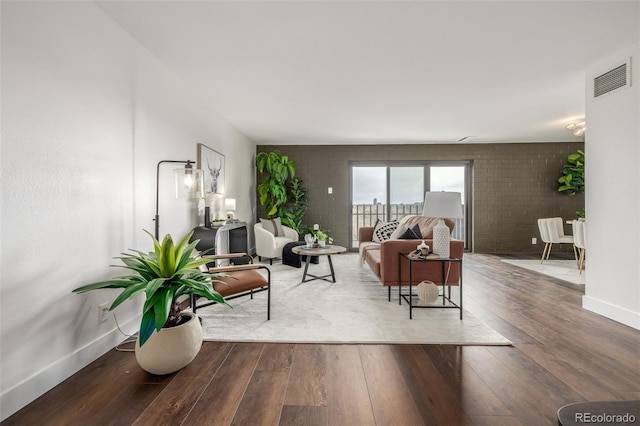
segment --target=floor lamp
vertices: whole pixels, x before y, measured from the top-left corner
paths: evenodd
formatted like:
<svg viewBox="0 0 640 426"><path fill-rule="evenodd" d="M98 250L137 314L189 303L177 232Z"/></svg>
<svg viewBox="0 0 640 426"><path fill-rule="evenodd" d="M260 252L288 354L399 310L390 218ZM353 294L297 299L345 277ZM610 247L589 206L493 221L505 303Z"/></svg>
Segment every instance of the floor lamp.
<svg viewBox="0 0 640 426"><path fill-rule="evenodd" d="M162 163L185 164L183 168L174 169L176 190L176 198L197 198L202 196L203 192L203 171L199 169L194 169L192 165L194 162L190 160L185 161L177 160L163 160L157 163L156 190L156 204L154 221L155 223L155 239L159 240L159 189L160 167Z"/></svg>
<svg viewBox="0 0 640 426"><path fill-rule="evenodd" d="M444 218L450 218L454 219L463 217L463 212L461 200L461 193L440 191L441 192L426 192L423 210L423 216L438 218L438 223L433 230L433 252L443 258L448 258L450 255L450 230L444 222Z"/></svg>

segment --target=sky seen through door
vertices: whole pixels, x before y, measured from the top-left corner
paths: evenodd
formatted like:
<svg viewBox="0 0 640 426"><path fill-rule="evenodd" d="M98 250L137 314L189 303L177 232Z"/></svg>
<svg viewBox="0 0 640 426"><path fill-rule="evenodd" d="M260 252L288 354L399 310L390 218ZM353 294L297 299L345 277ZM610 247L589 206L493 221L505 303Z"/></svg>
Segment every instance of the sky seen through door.
<svg viewBox="0 0 640 426"><path fill-rule="evenodd" d="M353 204L370 204L386 202L386 167L368 167L358 166L353 168ZM392 167L391 192L391 204L407 204L422 203L424 199L424 192L422 188L422 173L417 172L423 167ZM430 174L431 191L453 191L462 193L462 200L464 200L464 166L429 166Z"/></svg>

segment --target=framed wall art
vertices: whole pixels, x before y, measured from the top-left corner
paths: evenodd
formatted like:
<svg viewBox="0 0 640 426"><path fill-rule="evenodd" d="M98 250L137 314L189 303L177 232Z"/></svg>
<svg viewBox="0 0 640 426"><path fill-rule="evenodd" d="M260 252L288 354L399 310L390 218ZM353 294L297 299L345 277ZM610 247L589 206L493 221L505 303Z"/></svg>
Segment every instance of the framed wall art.
<svg viewBox="0 0 640 426"><path fill-rule="evenodd" d="M204 177L204 188L205 194L224 194L225 164L225 156L203 144L197 144L197 167L203 171Z"/></svg>

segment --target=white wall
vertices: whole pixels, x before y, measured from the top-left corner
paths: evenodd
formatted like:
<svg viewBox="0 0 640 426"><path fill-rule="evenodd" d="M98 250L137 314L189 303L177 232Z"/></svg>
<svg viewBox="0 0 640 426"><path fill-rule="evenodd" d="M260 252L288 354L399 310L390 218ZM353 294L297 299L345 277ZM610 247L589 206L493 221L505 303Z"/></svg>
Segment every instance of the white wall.
<svg viewBox="0 0 640 426"><path fill-rule="evenodd" d="M604 58L587 69L586 121L587 129L585 144L586 160L586 181L587 253L586 288L583 307L635 328L640 329L640 128L640 43ZM632 56L632 86L612 92L597 99L592 99L592 79L620 64Z"/></svg>
<svg viewBox="0 0 640 426"><path fill-rule="evenodd" d="M1 172L0 381L2 420L125 339L115 329L114 319L98 324L97 304L111 302L118 292L100 291L84 295L71 294L71 290L83 284L113 276L119 272L111 267L112 257L129 248L150 249L152 244L142 229L154 230L156 165L161 159L196 160L196 143L201 142L226 156L226 193L237 199L237 217L249 221L255 209L254 143L241 134L143 48L91 2L1 2L2 97ZM160 201L161 233L182 234L197 224L194 202L175 199L171 182L173 166L163 166ZM116 315L127 333L137 330L141 300L118 307Z"/></svg>

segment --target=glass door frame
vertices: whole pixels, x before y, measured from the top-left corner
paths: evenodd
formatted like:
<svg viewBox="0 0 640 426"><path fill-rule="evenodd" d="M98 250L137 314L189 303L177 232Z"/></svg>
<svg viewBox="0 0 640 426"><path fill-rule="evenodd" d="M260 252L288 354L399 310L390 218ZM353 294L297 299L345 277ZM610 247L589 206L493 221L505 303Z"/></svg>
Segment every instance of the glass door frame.
<svg viewBox="0 0 640 426"><path fill-rule="evenodd" d="M424 181L422 186L426 193L430 187L430 167L464 167L464 195L465 233L464 231L465 250L468 251L472 248L472 216L473 212L472 205L473 196L472 191L473 186L472 181L473 160L423 160L419 161L407 160L391 160L363 161L353 160L348 162L349 170L349 231L350 239L354 237L353 220L353 167L386 167L386 198L384 202L386 206L385 219L387 221L391 220L391 210L390 205L391 193L390 189L391 183L390 171L392 167L424 167L424 171L423 175ZM350 246L353 247L354 241L350 241Z"/></svg>

